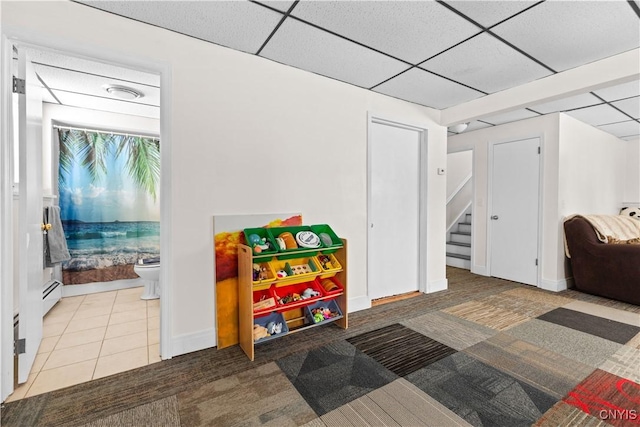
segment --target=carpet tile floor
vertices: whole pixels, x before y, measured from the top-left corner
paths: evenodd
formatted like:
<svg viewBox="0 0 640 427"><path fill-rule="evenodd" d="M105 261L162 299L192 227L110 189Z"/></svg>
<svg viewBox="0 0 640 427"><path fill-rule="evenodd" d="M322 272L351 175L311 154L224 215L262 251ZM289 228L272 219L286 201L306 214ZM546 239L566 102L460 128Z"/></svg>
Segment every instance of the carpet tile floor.
<svg viewBox="0 0 640 427"><path fill-rule="evenodd" d="M568 290L557 294L503 280L476 276L464 270L448 268L449 290L397 301L349 314L349 330L332 325L286 336L257 347L254 363L236 346L221 350L207 349L112 376L4 404L0 420L3 426L203 426L297 426L322 427L377 426L605 426L640 426L640 307Z"/></svg>

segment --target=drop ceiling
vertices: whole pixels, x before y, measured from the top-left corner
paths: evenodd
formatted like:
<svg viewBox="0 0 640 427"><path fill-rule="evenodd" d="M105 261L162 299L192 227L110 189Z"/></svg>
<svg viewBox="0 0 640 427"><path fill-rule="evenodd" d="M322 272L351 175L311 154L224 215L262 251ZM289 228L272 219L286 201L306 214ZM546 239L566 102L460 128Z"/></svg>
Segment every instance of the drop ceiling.
<svg viewBox="0 0 640 427"><path fill-rule="evenodd" d="M591 1L499 1L302 1L78 1L78 3L206 41L262 57L370 90L433 108L444 109L640 47L640 6L637 0ZM467 131L561 111L624 139L637 138L640 133L640 80L480 119L471 123ZM123 80L157 90L157 82L139 80L133 76L119 76ZM158 99L152 89L148 97L141 99L151 106ZM58 82L59 70L42 79ZM87 76L84 84L93 84Z"/></svg>

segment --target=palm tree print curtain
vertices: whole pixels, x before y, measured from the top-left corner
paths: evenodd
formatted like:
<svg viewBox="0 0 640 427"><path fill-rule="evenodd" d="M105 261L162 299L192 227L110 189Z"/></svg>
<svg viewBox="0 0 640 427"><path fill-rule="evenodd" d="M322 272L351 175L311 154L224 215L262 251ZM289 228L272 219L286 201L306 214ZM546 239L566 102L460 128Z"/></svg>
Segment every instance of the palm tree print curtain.
<svg viewBox="0 0 640 427"><path fill-rule="evenodd" d="M158 139L144 137L60 128L58 132L59 140L59 188L61 215L71 259L63 263L63 280L65 284L100 282L138 277L132 269L138 259L159 256L159 205L160 147Z"/></svg>

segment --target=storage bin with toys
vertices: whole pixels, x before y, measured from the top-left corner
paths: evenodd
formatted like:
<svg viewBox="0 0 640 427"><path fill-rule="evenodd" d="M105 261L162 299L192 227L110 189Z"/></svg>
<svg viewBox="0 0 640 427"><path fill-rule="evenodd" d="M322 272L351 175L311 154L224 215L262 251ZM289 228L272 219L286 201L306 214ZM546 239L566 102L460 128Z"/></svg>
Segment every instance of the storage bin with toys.
<svg viewBox="0 0 640 427"><path fill-rule="evenodd" d="M255 356L254 345L282 336L286 333L301 332L308 328L327 323L346 329L348 325L347 306L347 241L339 238L327 224L313 226L287 227L243 230L249 244L249 236L259 244L265 241L274 241L276 252L261 248L256 252L256 246L238 244L238 285L240 346L252 361ZM282 322L281 330L276 326Z"/></svg>

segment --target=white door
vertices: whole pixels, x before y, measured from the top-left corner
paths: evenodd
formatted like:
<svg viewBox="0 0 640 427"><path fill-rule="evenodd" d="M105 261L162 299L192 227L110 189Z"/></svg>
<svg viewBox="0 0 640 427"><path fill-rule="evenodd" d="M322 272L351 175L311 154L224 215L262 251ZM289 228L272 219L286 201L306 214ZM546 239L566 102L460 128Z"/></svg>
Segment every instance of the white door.
<svg viewBox="0 0 640 427"><path fill-rule="evenodd" d="M26 382L42 338L42 324L43 258L43 235L41 229L43 208L42 203L42 88L36 76L33 66L24 49L19 49L18 60L18 77L26 82L26 94L19 96L19 237L19 274L20 280L19 293L19 339L25 339L25 353L18 355L18 383Z"/></svg>
<svg viewBox="0 0 640 427"><path fill-rule="evenodd" d="M490 270L491 276L537 286L538 223L539 213L539 152L540 142L539 138L528 139L493 145L492 168L492 200L490 212L491 254Z"/></svg>
<svg viewBox="0 0 640 427"><path fill-rule="evenodd" d="M371 127L369 167L370 181L368 277L368 296L373 299L419 290L419 233L420 147L421 135L419 131L372 122Z"/></svg>

